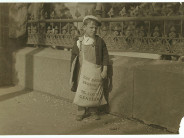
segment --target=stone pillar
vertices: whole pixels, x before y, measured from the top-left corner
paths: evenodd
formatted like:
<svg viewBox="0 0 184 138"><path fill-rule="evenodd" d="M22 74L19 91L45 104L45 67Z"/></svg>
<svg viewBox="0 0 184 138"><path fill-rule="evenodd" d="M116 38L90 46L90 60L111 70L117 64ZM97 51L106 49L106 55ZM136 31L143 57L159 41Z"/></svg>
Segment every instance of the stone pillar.
<svg viewBox="0 0 184 138"><path fill-rule="evenodd" d="M10 80L8 72L8 66L6 54L6 47L8 43L8 17L9 19L8 5L7 3L4 3L0 4L0 86L9 84Z"/></svg>

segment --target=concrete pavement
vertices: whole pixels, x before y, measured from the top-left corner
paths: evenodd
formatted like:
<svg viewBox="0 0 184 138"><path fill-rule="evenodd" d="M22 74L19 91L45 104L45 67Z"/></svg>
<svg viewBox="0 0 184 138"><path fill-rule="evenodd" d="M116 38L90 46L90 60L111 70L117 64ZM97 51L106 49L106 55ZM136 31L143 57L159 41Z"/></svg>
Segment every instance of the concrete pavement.
<svg viewBox="0 0 184 138"><path fill-rule="evenodd" d="M110 114L101 114L101 120L94 120L89 117L80 122L75 120L76 110L77 109L76 105L72 104L72 101L59 97L47 94L43 92L34 91L30 90L25 90L19 86L13 86L11 87L1 87L0 90L0 135L77 135L81 134L89 135L93 134L94 135L113 135L136 134L171 134L167 130L156 127L149 126L134 120L127 119L118 117Z"/></svg>

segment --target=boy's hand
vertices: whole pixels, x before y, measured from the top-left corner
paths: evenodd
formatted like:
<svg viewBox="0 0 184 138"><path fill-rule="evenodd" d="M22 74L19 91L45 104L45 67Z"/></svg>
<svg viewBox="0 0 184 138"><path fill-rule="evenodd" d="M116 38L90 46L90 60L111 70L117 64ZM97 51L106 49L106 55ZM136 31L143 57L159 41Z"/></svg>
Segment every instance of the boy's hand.
<svg viewBox="0 0 184 138"><path fill-rule="evenodd" d="M101 76L104 80L107 76L107 71L105 70L104 70L101 72Z"/></svg>

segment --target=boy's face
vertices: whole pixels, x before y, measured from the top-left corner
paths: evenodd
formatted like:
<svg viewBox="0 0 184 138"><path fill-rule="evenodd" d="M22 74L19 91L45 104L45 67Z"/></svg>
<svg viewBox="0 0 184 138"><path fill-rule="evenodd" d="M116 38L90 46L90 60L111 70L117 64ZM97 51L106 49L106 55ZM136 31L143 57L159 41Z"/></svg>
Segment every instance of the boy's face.
<svg viewBox="0 0 184 138"><path fill-rule="evenodd" d="M86 25L84 25L84 31L85 35L89 36L90 37L94 37L97 31L97 23L95 21L91 21Z"/></svg>

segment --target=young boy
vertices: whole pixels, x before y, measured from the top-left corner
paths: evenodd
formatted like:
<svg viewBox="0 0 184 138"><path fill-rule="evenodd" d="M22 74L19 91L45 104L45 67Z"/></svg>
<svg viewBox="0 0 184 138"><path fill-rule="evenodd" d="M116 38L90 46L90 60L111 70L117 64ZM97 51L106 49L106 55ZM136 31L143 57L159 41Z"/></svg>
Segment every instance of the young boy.
<svg viewBox="0 0 184 138"><path fill-rule="evenodd" d="M83 25L84 35L78 38L74 45L72 49L71 63L72 69L72 78L73 86L71 90L75 92L76 92L75 98L74 99L74 103L78 105L78 110L76 118L76 120L80 121L84 119L87 115L86 113L87 109L91 110L91 114L93 115L94 119L99 120L100 118L98 114L98 106L102 105L107 103L105 99L104 100L103 85L103 81L107 76L107 67L109 59L108 52L106 46L106 45L103 39L97 35L96 36L98 26L102 25L101 24L100 20L96 17L91 15L89 15L83 18Z"/></svg>

